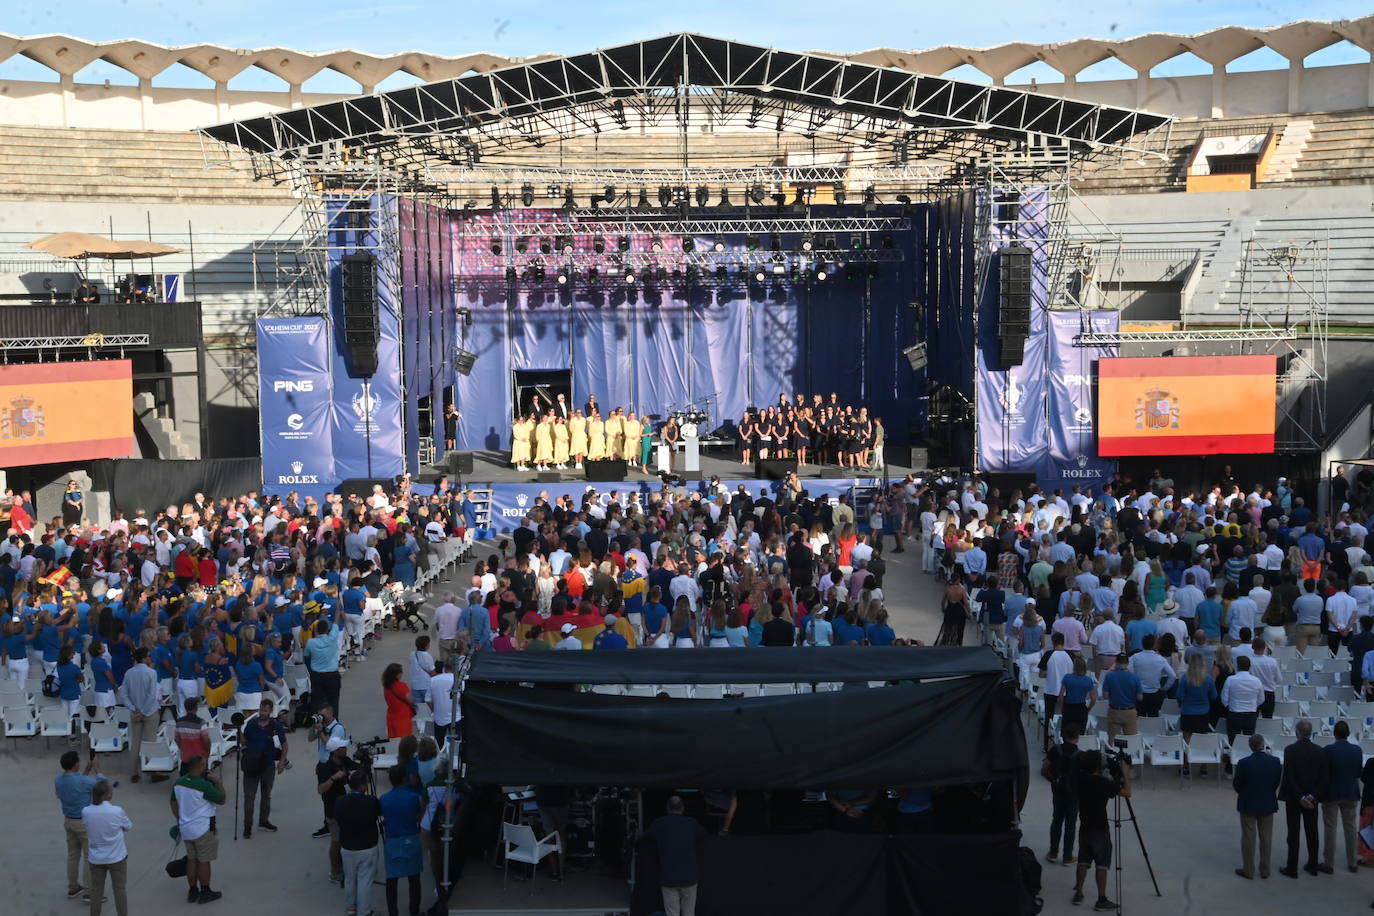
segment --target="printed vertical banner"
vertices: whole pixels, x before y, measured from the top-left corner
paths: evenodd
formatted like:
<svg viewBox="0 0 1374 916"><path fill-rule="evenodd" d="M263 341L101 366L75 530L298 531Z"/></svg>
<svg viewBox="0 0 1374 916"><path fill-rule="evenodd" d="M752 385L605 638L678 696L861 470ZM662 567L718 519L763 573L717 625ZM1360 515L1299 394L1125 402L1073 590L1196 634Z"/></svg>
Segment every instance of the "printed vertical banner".
<svg viewBox="0 0 1374 916"><path fill-rule="evenodd" d="M1093 400L1094 371L1099 359L1117 356L1117 345L1078 345L1079 336L1086 333L1115 333L1119 328L1119 313L1115 311L1065 311L1049 313L1049 430L1048 451L1038 477L1041 487L1051 491L1057 488L1068 490L1076 485L1099 492L1115 471L1116 462L1098 457L1096 415Z"/></svg>
<svg viewBox="0 0 1374 916"><path fill-rule="evenodd" d="M260 384L259 411L264 493L283 494L294 491L317 493L331 488L337 483L332 452L330 359L330 336L328 322L322 317L259 319L256 324Z"/></svg>

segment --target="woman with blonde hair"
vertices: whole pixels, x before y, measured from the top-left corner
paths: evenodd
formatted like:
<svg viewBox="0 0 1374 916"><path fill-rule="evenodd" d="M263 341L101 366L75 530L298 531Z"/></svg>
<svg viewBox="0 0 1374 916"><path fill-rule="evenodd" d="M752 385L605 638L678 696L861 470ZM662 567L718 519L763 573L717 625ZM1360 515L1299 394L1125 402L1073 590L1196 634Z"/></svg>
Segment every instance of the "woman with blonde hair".
<svg viewBox="0 0 1374 916"><path fill-rule="evenodd" d="M1220 695L1227 680L1236 672L1231 650L1229 646L1222 644L1217 647L1211 672L1212 679L1217 693L1217 698L1211 702L1211 710L1209 716L1209 724L1214 731L1219 721L1226 716L1226 710L1220 701Z"/></svg>
<svg viewBox="0 0 1374 916"><path fill-rule="evenodd" d="M1184 674L1176 683L1172 691L1179 704L1179 728L1186 745L1194 734L1206 734L1212 730L1211 715L1213 704L1220 702L1215 681L1207 674L1205 658L1200 652L1189 656ZM1188 765L1185 761L1182 772L1185 777L1190 775ZM1199 774L1206 776L1205 764Z"/></svg>
<svg viewBox="0 0 1374 916"><path fill-rule="evenodd" d="M1149 571L1145 578L1144 600L1147 607L1152 614L1158 614L1165 599L1168 582L1159 559L1152 559L1149 564Z"/></svg>

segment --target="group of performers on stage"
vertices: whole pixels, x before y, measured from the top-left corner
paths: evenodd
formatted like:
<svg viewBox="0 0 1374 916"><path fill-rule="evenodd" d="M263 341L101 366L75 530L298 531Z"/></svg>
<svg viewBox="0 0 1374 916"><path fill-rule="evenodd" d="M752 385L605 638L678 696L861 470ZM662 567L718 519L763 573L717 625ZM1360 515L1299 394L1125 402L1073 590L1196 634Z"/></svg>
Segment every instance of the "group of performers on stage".
<svg viewBox="0 0 1374 916"><path fill-rule="evenodd" d="M593 395L582 409L569 409L562 393L542 414L532 409L515 420L512 429L512 464L517 471L582 469L587 460L621 459L645 473L650 473L649 463L655 432L654 424L648 415L641 417L620 407L613 408L604 419ZM675 447L682 437L677 421L671 418L662 430L663 440Z"/></svg>
<svg viewBox="0 0 1374 916"><path fill-rule="evenodd" d="M786 394L779 395L778 404L759 410L750 407L738 424L738 439L742 464L749 465L756 459L796 457L799 466L805 466L809 456L818 463L832 463L849 467L869 467L875 454L881 455L884 433L880 418L869 416L867 408L840 404L836 393L831 392L828 403L817 393L809 405L804 395L799 393L790 402Z"/></svg>

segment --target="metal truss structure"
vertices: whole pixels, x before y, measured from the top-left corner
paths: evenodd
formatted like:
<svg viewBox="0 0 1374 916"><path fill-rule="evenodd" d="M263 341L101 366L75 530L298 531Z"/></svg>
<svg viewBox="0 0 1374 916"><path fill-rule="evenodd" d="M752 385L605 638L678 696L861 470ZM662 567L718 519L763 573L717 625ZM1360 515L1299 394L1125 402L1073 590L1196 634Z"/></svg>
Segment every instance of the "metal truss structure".
<svg viewBox="0 0 1374 916"><path fill-rule="evenodd" d="M1297 340L1300 335L1297 328L1289 327L1269 328L1200 329L1196 330L1147 330L1112 332L1089 332L1075 336L1075 344L1082 346L1105 346L1137 343L1160 344L1181 344L1211 342L1263 342Z"/></svg>
<svg viewBox="0 0 1374 916"><path fill-rule="evenodd" d="M675 236L708 236L720 234L782 234L876 233L901 231L909 228L909 220L892 217L813 217L805 213L782 213L775 216L748 216L709 218L691 216L683 218L664 213L643 213L636 219L629 214L599 214L604 218L594 221L597 211L570 211L567 218L560 220L530 220L517 215L505 219L486 214L490 218L459 222L456 233L461 236L486 237L503 233L516 237L552 237L583 234L594 231L609 235L637 235L657 231Z"/></svg>
<svg viewBox="0 0 1374 916"><path fill-rule="evenodd" d="M97 334L66 336L10 338L0 339L0 351L78 349L120 349L128 347L146 347L150 345L150 334Z"/></svg>
<svg viewBox="0 0 1374 916"><path fill-rule="evenodd" d="M552 182L583 184L590 186L607 183L618 186L660 185L693 186L704 183L745 187L759 184L770 187L804 184L833 185L856 184L861 185L896 184L907 185L937 183L944 179L948 170L944 163L932 162L890 166L832 165L730 167L701 166L677 168L572 167L560 168L537 166L516 167L478 166L472 168L438 167L427 169L424 174L426 180L435 184L474 185Z"/></svg>

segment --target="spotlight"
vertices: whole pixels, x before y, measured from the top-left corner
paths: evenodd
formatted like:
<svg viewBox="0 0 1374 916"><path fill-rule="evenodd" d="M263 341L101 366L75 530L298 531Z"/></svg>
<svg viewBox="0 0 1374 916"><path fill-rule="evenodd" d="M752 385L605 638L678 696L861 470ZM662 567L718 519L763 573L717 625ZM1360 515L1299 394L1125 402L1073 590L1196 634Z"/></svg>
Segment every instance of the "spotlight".
<svg viewBox="0 0 1374 916"><path fill-rule="evenodd" d="M574 195L572 186L570 185L566 191L563 203L562 208L566 210L572 210L576 208L577 204Z"/></svg>
<svg viewBox="0 0 1374 916"><path fill-rule="evenodd" d="M774 232L769 235L770 248L774 251L780 251L782 247L781 237L779 233Z"/></svg>
<svg viewBox="0 0 1374 916"><path fill-rule="evenodd" d="M675 284L680 284L682 280L682 269L674 267L671 273L672 282Z"/></svg>
<svg viewBox="0 0 1374 916"><path fill-rule="evenodd" d="M631 245L629 237L623 235L618 237L617 243L617 247L620 252L626 252L630 250Z"/></svg>
<svg viewBox="0 0 1374 916"><path fill-rule="evenodd" d="M893 249L893 237L891 233L884 232L880 237L880 244L883 249Z"/></svg>
<svg viewBox="0 0 1374 916"><path fill-rule="evenodd" d="M748 195L749 199L755 204L761 204L765 198L765 190L762 184L756 183L749 188Z"/></svg>
<svg viewBox="0 0 1374 916"><path fill-rule="evenodd" d="M837 242L835 234L829 233L822 237L821 244L822 249L832 251L837 250Z"/></svg>
<svg viewBox="0 0 1374 916"><path fill-rule="evenodd" d="M864 265L867 279L872 280L878 279L880 273L880 269L877 262L868 262Z"/></svg>
<svg viewBox="0 0 1374 916"><path fill-rule="evenodd" d="M633 268L626 268L624 277L626 284L633 285L636 281L636 275Z"/></svg>
<svg viewBox="0 0 1374 916"><path fill-rule="evenodd" d="M846 202L847 192L843 185L835 185L832 192L835 206L843 206Z"/></svg>
<svg viewBox="0 0 1374 916"><path fill-rule="evenodd" d="M542 237L539 242L539 249L542 254L547 255L551 253L552 249L552 245L551 240L547 237Z"/></svg>
<svg viewBox="0 0 1374 916"><path fill-rule="evenodd" d="M813 237L809 232L803 236L801 244L801 250L809 252L814 249L814 241Z"/></svg>
<svg viewBox="0 0 1374 916"><path fill-rule="evenodd" d="M749 233L746 237L746 246L748 250L757 250L759 247L759 235L756 233Z"/></svg>
<svg viewBox="0 0 1374 916"><path fill-rule="evenodd" d="M786 266L783 260L780 257L775 259L772 265L772 273L775 275L783 275L786 271Z"/></svg>
<svg viewBox="0 0 1374 916"><path fill-rule="evenodd" d="M616 189L614 185L606 185L603 190L603 199L608 204L613 204L616 199Z"/></svg>
<svg viewBox="0 0 1374 916"><path fill-rule="evenodd" d="M638 201L635 207L640 210L646 210L650 209L650 205L646 187L639 190Z"/></svg>
<svg viewBox="0 0 1374 916"><path fill-rule="evenodd" d="M522 275L522 279L527 285L535 285L535 270L533 266L527 266Z"/></svg>
<svg viewBox="0 0 1374 916"><path fill-rule="evenodd" d="M754 267L753 278L756 282L761 283L766 280L766 273L763 265L758 265Z"/></svg>
<svg viewBox="0 0 1374 916"><path fill-rule="evenodd" d="M532 207L534 200L534 187L530 184L523 184L521 187L521 201L523 206L527 208Z"/></svg>
<svg viewBox="0 0 1374 916"><path fill-rule="evenodd" d="M546 283L546 277L545 268L541 265L536 265L533 269L534 284L542 286Z"/></svg>
<svg viewBox="0 0 1374 916"><path fill-rule="evenodd" d="M594 237L592 245L594 252L598 254L604 254L606 246L604 237L598 235Z"/></svg>
<svg viewBox="0 0 1374 916"><path fill-rule="evenodd" d="M875 187L870 186L865 189L863 196L863 207L865 212L872 212L876 210L877 204Z"/></svg>
<svg viewBox="0 0 1374 916"><path fill-rule="evenodd" d="M860 249L864 247L864 238L862 233L855 232L850 234L850 247L855 250Z"/></svg>
<svg viewBox="0 0 1374 916"><path fill-rule="evenodd" d="M681 247L683 252L692 252L695 246L693 237L689 235L684 235L681 242Z"/></svg>
<svg viewBox="0 0 1374 916"><path fill-rule="evenodd" d="M697 206L702 208L706 207L709 200L709 189L704 185L698 185L695 189L695 199Z"/></svg>
<svg viewBox="0 0 1374 916"><path fill-rule="evenodd" d="M717 208L722 209L732 209L733 205L728 194L728 188L722 186L720 200L717 205Z"/></svg>
<svg viewBox="0 0 1374 916"><path fill-rule="evenodd" d="M493 255L500 255L502 252L502 240L498 237L492 237L490 241L490 250Z"/></svg>
<svg viewBox="0 0 1374 916"><path fill-rule="evenodd" d="M515 240L515 248L518 253L523 254L527 252L529 243L529 238L521 236Z"/></svg>
<svg viewBox="0 0 1374 916"><path fill-rule="evenodd" d="M556 281L558 285L563 286L567 285L569 281L569 273L567 267L560 267L556 276Z"/></svg>
<svg viewBox="0 0 1374 916"><path fill-rule="evenodd" d="M611 263L606 266L605 270L607 277L613 279L621 274L621 268L619 264Z"/></svg>
<svg viewBox="0 0 1374 916"><path fill-rule="evenodd" d="M455 348L454 361L454 368L457 373L464 376L469 376L471 372L478 354L459 348Z"/></svg>
<svg viewBox="0 0 1374 916"><path fill-rule="evenodd" d="M658 235L654 235L651 240L650 249L654 252L661 252L664 246L662 240Z"/></svg>
<svg viewBox="0 0 1374 916"><path fill-rule="evenodd" d="M660 207L666 208L671 205L673 198L672 189L666 185L660 185L658 189L658 199Z"/></svg>
<svg viewBox="0 0 1374 916"><path fill-rule="evenodd" d="M505 277L507 284L513 285L517 283L518 277L517 272L515 267L507 267L505 270Z"/></svg>
<svg viewBox="0 0 1374 916"><path fill-rule="evenodd" d="M559 250L564 254L572 254L574 249L574 243L572 235L565 235L560 237L559 242Z"/></svg>
<svg viewBox="0 0 1374 916"><path fill-rule="evenodd" d="M562 194L562 189L560 185L556 184L550 184L547 189L547 196L550 198L556 198Z"/></svg>
<svg viewBox="0 0 1374 916"><path fill-rule="evenodd" d="M493 185L490 191L491 210L499 210L503 209L502 199L500 190L497 186Z"/></svg>
<svg viewBox="0 0 1374 916"><path fill-rule="evenodd" d="M814 279L819 282L824 281L829 278L829 272L823 263L819 263L814 270Z"/></svg>
<svg viewBox="0 0 1374 916"><path fill-rule="evenodd" d="M715 271L716 280L721 283L727 282L728 278L728 268L723 264L718 264Z"/></svg>
<svg viewBox="0 0 1374 916"><path fill-rule="evenodd" d="M925 341L904 349L903 352L909 362L910 366L913 371L918 371L924 368L928 365L928 356Z"/></svg>
<svg viewBox="0 0 1374 916"><path fill-rule="evenodd" d="M668 273L666 269L660 266L655 269L655 276L657 284L661 286L666 284L668 279Z"/></svg>
<svg viewBox="0 0 1374 916"><path fill-rule="evenodd" d="M724 236L720 234L717 234L714 239L713 246L713 250L719 252L724 251L726 246L725 243Z"/></svg>
<svg viewBox="0 0 1374 916"><path fill-rule="evenodd" d="M596 285L599 280L599 273L596 267L588 268L587 275L587 280L590 285Z"/></svg>

